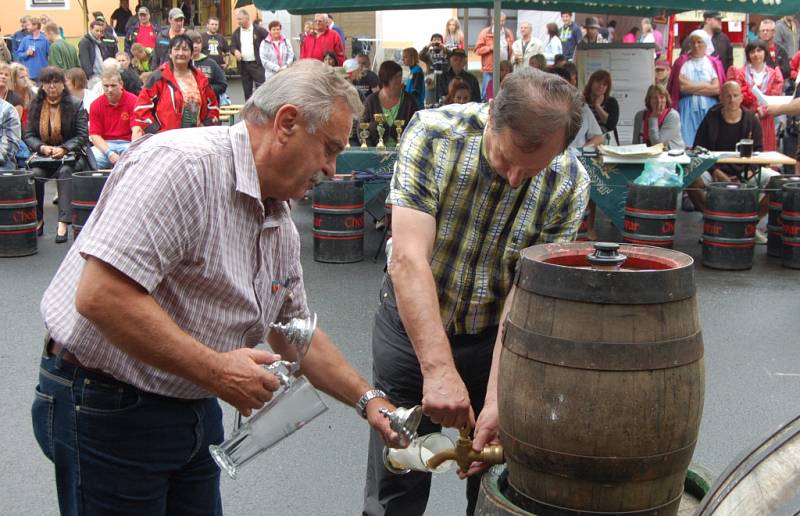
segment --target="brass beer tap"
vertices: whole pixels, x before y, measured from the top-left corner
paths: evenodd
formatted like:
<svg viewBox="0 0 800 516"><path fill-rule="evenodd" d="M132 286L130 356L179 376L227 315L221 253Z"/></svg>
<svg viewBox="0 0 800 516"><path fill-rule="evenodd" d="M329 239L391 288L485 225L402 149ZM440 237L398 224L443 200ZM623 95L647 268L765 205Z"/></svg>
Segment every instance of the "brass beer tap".
<svg viewBox="0 0 800 516"><path fill-rule="evenodd" d="M427 462L429 468L434 469L438 467L444 462L448 460L454 460L465 473L473 462L483 462L491 465L502 464L505 460L502 445L496 444L488 444L479 452L472 449L473 440L469 437L472 430L468 424L459 431L459 437L454 448L445 450L432 456Z"/></svg>

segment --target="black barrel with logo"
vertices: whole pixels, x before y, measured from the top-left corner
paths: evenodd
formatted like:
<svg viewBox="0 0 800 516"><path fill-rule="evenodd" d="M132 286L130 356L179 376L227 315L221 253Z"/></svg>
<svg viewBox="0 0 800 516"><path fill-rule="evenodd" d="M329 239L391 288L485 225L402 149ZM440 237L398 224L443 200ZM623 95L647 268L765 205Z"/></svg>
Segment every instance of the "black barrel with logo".
<svg viewBox="0 0 800 516"><path fill-rule="evenodd" d="M73 230L75 239L79 236L80 232L88 220L98 200L109 175L111 171L86 171L74 173L72 177L73 198L71 203L72 208Z"/></svg>
<svg viewBox="0 0 800 516"><path fill-rule="evenodd" d="M623 242L655 246L666 248L672 248L674 239L678 189L673 187L653 186L648 186L629 183L624 213Z"/></svg>
<svg viewBox="0 0 800 516"><path fill-rule="evenodd" d="M363 182L358 180L337 180L325 180L314 187L312 204L314 247L313 257L315 261L327 263L351 263L363 260L364 220L364 203Z"/></svg>
<svg viewBox="0 0 800 516"><path fill-rule="evenodd" d="M784 184L782 197L783 205L783 209L781 218L783 226L783 239L782 262L784 266L795 269L800 269L800 182L791 182L793 183Z"/></svg>
<svg viewBox="0 0 800 516"><path fill-rule="evenodd" d="M16 171L0 171L0 257L18 257L32 255L37 253L37 227L36 204L33 173L23 170Z"/></svg>
<svg viewBox="0 0 800 516"><path fill-rule="evenodd" d="M736 183L718 182L707 185L707 197L703 228L703 264L708 267L725 270L744 270L752 267L754 251L754 238L758 219L757 212L757 186Z"/></svg>
<svg viewBox="0 0 800 516"><path fill-rule="evenodd" d="M800 182L800 176L794 175L779 175L771 178L767 184L766 189L768 194L769 206L768 224L767 227L768 232L767 255L775 257L782 257L783 247L782 239L783 233L781 218L783 185L794 182Z"/></svg>

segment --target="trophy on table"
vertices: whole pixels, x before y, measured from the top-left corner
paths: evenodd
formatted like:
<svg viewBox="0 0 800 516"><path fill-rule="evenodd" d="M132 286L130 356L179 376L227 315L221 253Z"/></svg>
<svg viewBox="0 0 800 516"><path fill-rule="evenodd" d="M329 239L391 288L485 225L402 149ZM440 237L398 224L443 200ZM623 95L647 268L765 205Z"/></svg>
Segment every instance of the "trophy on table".
<svg viewBox="0 0 800 516"><path fill-rule="evenodd" d="M383 137L386 130L384 126L386 122L386 117L383 113L374 114L374 119L376 123L377 127L377 131L379 136L379 140L375 148L384 149L385 147Z"/></svg>
<svg viewBox="0 0 800 516"><path fill-rule="evenodd" d="M400 141L403 128L405 124L405 120L395 120L394 125L396 130L397 136L396 140L398 147Z"/></svg>
<svg viewBox="0 0 800 516"><path fill-rule="evenodd" d="M363 122L359 124L358 138L361 143L360 149L367 149L368 147L366 140L369 136L369 127L371 125L367 122Z"/></svg>

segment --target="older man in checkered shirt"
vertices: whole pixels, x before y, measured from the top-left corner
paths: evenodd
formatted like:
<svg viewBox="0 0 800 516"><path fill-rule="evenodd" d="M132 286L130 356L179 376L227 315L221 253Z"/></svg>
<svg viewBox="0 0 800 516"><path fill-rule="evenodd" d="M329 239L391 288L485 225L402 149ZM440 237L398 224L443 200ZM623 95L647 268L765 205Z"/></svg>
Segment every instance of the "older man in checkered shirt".
<svg viewBox="0 0 800 516"><path fill-rule="evenodd" d="M207 449L223 440L222 415L217 396L247 415L264 405L278 387L278 380L261 367L279 357L253 347L265 340L287 360L295 357L284 338L268 329L270 323L309 315L299 257L300 241L285 200L302 196L322 172L334 174L336 155L344 149L354 117L362 110L357 91L333 70L316 61L302 62L275 77L269 88L258 90L243 109L243 122L234 126L175 130L136 141L119 160L92 215L44 295L41 307L48 333L33 409L34 433L44 454L54 462L61 514L195 515L222 514L218 470ZM314 385L346 404L362 407L361 415L394 446L399 442L378 409L391 408L348 363L324 333L317 329L301 370Z"/></svg>

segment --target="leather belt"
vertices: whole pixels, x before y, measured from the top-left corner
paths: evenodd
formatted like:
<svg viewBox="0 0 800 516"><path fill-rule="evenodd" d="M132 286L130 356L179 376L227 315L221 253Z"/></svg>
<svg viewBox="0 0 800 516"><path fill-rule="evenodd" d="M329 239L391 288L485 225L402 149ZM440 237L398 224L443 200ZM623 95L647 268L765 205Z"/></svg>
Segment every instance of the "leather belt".
<svg viewBox="0 0 800 516"><path fill-rule="evenodd" d="M48 351L49 353L55 356L62 352L61 357L64 362L74 365L83 369L106 377L113 378L107 373L99 369L86 367L78 359L75 355L66 348L52 339L49 340Z"/></svg>

